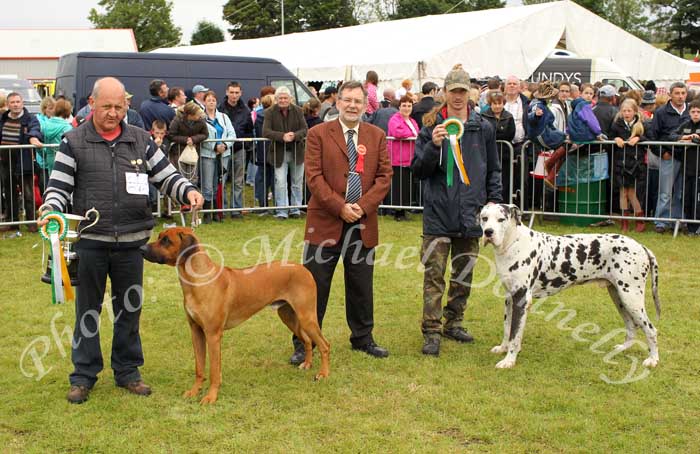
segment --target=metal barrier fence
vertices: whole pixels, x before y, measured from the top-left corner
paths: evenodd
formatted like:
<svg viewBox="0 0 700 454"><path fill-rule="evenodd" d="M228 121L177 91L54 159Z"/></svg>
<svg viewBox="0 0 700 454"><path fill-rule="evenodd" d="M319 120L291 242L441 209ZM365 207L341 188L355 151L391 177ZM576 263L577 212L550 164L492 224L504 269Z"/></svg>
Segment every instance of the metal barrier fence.
<svg viewBox="0 0 700 454"><path fill-rule="evenodd" d="M699 144L660 142L642 142L633 147L620 148L612 141L590 143L575 148L568 144L553 184L558 190L548 188L545 164L548 152L531 141L514 148L509 142L499 141L498 146L501 159L504 201L519 205L524 214L530 214L532 223L537 215L557 216L565 223L584 225L597 221L621 220L666 222L673 225L674 235L678 233L682 223L697 224L700 205L698 190ZM272 212L281 216L297 214L306 207L309 196L302 165L295 164L297 159L303 162L304 142L290 142L284 154L285 165L278 168L267 161L276 154L269 139L238 139L207 140L200 144L199 159L196 169L188 169L177 161L183 147L176 144L169 148L168 155L172 162L193 180L211 203L203 213L212 213L219 217L247 212ZM47 145L40 149L28 145L18 146L0 146L0 226L33 224L35 210L41 203L41 195L48 180L47 164L58 145ZM395 165L391 189L380 208L387 210L422 210L421 182L412 175L408 166L414 153L415 139L398 139L388 136L387 143L390 158ZM202 147L208 147L217 142L233 143L234 151L227 157L217 156L213 158L202 156ZM153 190L154 215L171 215L180 213L169 199L161 197ZM620 196L624 192L630 206L634 195L640 204L633 214L620 212ZM660 151L667 152L668 159L656 158ZM275 188L276 172L279 188Z"/></svg>
<svg viewBox="0 0 700 454"><path fill-rule="evenodd" d="M612 220L652 222L665 230L673 228L674 237L684 224L697 224L700 201L698 190L698 155L700 147L692 143L662 142L640 142L633 146L625 144L621 149L614 141L603 141L579 145L565 144L565 154L547 150L532 142L525 142L520 151L520 159L525 170L520 176L522 182L519 190L524 196L519 205L524 214L530 214L530 226L537 215L557 216L562 223L581 226L592 224L600 225L613 224Z"/></svg>

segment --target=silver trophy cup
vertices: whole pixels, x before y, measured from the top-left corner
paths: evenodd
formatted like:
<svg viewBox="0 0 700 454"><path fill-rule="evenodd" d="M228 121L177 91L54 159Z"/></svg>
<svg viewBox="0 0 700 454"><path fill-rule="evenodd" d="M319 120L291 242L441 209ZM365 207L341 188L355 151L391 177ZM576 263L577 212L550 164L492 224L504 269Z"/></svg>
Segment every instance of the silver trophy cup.
<svg viewBox="0 0 700 454"><path fill-rule="evenodd" d="M97 224L100 217L98 210L93 207L85 213L85 217L72 214L63 214L68 223L66 235L63 241L62 248L62 252L65 258L72 286L79 286L78 271L78 256L76 252L72 250L73 244L79 240L83 232ZM50 284L51 280L52 257L49 256L45 273L41 278L42 282ZM90 223L80 228L80 223L92 221ZM94 217L94 220L90 220Z"/></svg>

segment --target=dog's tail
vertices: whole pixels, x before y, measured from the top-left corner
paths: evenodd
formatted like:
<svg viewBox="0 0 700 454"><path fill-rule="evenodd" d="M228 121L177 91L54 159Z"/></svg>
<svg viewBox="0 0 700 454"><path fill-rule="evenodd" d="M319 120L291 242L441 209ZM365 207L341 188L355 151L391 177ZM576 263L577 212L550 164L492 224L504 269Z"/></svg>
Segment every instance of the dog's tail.
<svg viewBox="0 0 700 454"><path fill-rule="evenodd" d="M652 292L656 309L657 319L660 318L661 310L661 305L659 296L658 291L658 275L659 271L657 259L656 258L652 251L645 247L644 248L646 253L648 257L649 262L652 281Z"/></svg>

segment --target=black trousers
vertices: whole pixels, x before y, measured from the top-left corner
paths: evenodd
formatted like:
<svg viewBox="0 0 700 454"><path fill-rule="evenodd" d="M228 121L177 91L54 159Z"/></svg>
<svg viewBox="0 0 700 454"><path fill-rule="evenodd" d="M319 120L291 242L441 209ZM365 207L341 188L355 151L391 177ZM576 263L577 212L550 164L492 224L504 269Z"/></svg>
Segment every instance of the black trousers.
<svg viewBox="0 0 700 454"><path fill-rule="evenodd" d="M343 258L344 271L346 319L351 332L350 341L352 345L358 347L373 341L372 332L374 324L373 317L373 286L374 248L367 248L363 246L360 233L361 224L356 223L344 225L340 241L338 245L331 247L319 247L315 245L307 244L304 251L304 265L313 275L317 288L317 313L319 325L322 325L326 310L334 272L339 259ZM294 339L295 348L301 345L298 340Z"/></svg>
<svg viewBox="0 0 700 454"><path fill-rule="evenodd" d="M116 384L121 386L141 378L138 369L144 363L139 328L139 322L142 305L143 257L138 248L119 249L106 247L98 248L80 247L79 241L75 246L79 257L78 270L80 285L77 289L76 304L76 321L73 335L72 358L74 369L69 378L72 385L81 385L92 387L97 380L97 375L103 368L103 359L100 347L99 322L105 290L107 276L111 280L112 302L114 317L111 362Z"/></svg>

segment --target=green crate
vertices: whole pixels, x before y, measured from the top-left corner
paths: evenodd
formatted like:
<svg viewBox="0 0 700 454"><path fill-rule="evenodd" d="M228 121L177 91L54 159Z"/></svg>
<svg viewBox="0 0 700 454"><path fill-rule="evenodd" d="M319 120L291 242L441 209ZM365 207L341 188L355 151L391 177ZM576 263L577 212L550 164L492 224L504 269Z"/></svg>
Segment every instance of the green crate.
<svg viewBox="0 0 700 454"><path fill-rule="evenodd" d="M563 186L558 192L558 209L560 213L595 214L605 214L605 207L607 200L607 180L588 183L579 183L574 186L568 186L576 191L572 192L565 191ZM560 224L583 227L603 220L606 218L596 218L569 216L560 216Z"/></svg>

